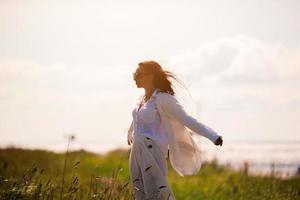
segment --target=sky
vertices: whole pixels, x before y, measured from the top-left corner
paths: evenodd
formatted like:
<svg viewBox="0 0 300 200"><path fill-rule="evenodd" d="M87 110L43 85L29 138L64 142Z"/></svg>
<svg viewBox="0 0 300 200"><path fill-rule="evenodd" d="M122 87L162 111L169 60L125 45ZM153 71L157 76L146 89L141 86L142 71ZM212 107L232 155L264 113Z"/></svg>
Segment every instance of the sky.
<svg viewBox="0 0 300 200"><path fill-rule="evenodd" d="M212 0L170 1L152 0L104 1L80 0L66 1L0 0L0 147L10 145L62 150L66 143L66 136L72 134L76 136L73 146L87 149L100 150L122 146L127 147L127 130L132 120L131 112L144 90L136 87L132 77L138 63L145 60L154 60L160 63L164 69L174 72L185 84L191 95L191 103L183 103L188 112L223 136L224 142L234 140L278 140L299 141L300 131L300 13L300 1L294 0L251 0Z"/></svg>

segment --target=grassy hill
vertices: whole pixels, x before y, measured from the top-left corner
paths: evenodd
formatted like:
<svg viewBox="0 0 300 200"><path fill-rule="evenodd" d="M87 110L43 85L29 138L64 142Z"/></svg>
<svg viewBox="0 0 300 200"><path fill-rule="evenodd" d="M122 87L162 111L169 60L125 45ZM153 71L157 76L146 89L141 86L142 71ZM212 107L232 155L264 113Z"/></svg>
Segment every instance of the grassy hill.
<svg viewBox="0 0 300 200"><path fill-rule="evenodd" d="M7 148L5 149L0 149L0 199L111 199L133 199L133 192L131 186L128 165L129 151L121 150L115 150L110 152L106 155L96 154L82 150L68 153L64 176L63 173L65 158L65 154L59 154L42 150L32 150L13 148ZM198 175L181 177L174 171L168 162L168 180L172 188L177 199L194 200L249 200L255 199L260 200L266 199L279 200L300 199L300 176L285 180L273 177L254 176L250 176L242 172L234 171L223 166L219 166L215 161L211 163L203 163L202 167Z"/></svg>

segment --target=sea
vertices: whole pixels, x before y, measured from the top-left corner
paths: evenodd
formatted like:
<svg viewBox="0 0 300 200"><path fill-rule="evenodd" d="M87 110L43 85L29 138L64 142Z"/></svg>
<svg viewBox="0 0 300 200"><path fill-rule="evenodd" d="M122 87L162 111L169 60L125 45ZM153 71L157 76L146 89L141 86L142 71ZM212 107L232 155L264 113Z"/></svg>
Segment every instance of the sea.
<svg viewBox="0 0 300 200"><path fill-rule="evenodd" d="M270 140L225 140L222 146L217 146L205 138L197 138L196 139L202 154L202 162L208 161L206 162L214 161L221 165L225 165L235 170L242 171L246 173L280 177L283 178L287 178L300 175L300 140L296 141L288 140L290 141ZM103 154L105 154L116 149L130 150L130 146L127 145L127 141L120 140L119 138L112 140L75 140L70 143L69 151L83 149L87 151ZM35 140L37 141L28 141L15 143L15 142L0 142L0 148L4 148L12 146L30 149L41 149L50 150L56 152L65 152L67 147L68 140L50 141Z"/></svg>
<svg viewBox="0 0 300 200"><path fill-rule="evenodd" d="M203 160L210 161L216 160L220 164L228 166L236 170L246 171L250 174L256 174L270 176L274 176L284 178L288 178L292 176L300 175L300 141L283 141L261 140L230 140L223 143L222 147L213 145L205 140L200 140L199 144L203 157L202 155Z"/></svg>

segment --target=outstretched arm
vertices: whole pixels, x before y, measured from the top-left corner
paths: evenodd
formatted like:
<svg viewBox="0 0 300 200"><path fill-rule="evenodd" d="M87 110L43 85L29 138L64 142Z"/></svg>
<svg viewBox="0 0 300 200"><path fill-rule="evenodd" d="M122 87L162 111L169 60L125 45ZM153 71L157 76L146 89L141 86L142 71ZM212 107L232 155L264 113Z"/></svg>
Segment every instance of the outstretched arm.
<svg viewBox="0 0 300 200"><path fill-rule="evenodd" d="M214 144L218 145L222 145L222 137L220 136L213 130L210 127L206 126L187 113L182 106L174 96L170 94L166 93L162 93L160 98L157 99L161 104L169 116L171 116L175 118L187 127L196 133L205 137L212 141Z"/></svg>

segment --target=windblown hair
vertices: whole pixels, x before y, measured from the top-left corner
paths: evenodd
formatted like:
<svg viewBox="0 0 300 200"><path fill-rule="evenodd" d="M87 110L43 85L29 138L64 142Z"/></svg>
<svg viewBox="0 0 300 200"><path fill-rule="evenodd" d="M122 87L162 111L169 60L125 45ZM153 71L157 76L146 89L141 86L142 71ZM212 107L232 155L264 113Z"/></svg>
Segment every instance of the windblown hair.
<svg viewBox="0 0 300 200"><path fill-rule="evenodd" d="M174 87L170 79L171 78L176 81L182 84L183 85L182 83L177 76L173 73L169 71L162 69L161 65L156 62L151 60L152 61L148 61L140 62L138 65L143 68L146 73L154 74L153 75L153 85L161 91L164 92L174 95L175 94Z"/></svg>

